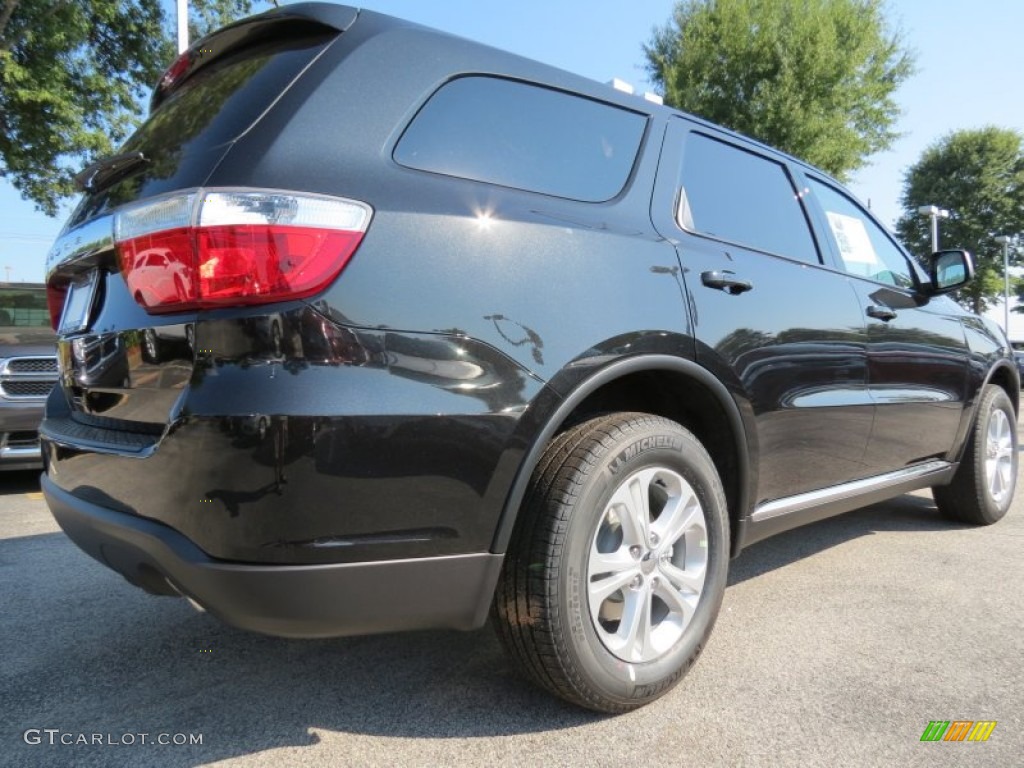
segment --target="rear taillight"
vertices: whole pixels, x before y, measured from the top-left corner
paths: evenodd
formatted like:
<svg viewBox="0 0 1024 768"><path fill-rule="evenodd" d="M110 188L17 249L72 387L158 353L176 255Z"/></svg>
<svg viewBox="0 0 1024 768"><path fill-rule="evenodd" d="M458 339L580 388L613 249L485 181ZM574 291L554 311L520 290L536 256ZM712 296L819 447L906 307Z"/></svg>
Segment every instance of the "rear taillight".
<svg viewBox="0 0 1024 768"><path fill-rule="evenodd" d="M185 51L176 58L163 74L158 83L158 88L163 91L171 89L187 72L190 66L193 56L192 51Z"/></svg>
<svg viewBox="0 0 1024 768"><path fill-rule="evenodd" d="M67 281L60 281L53 279L47 285L46 293L47 297L47 304L52 328L56 331L59 325L64 305L68 290L68 285Z"/></svg>
<svg viewBox="0 0 1024 768"><path fill-rule="evenodd" d="M264 303L308 297L322 290L337 277L359 245L373 213L365 203L343 199L287 192L248 190L199 190L141 203L118 212L115 217L115 241L120 267L132 296L147 310L154 313Z"/></svg>

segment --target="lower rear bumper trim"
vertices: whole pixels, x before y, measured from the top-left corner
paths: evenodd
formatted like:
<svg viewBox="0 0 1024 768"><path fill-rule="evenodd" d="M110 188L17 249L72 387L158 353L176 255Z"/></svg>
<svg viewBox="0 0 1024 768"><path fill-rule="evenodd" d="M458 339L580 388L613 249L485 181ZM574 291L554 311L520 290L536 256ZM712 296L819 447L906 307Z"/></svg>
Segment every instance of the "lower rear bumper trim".
<svg viewBox="0 0 1024 768"><path fill-rule="evenodd" d="M60 488L44 475L41 486L51 511L63 530L81 549L134 584L156 593L185 595L222 620L237 627L276 636L314 638L433 628L476 629L485 622L503 556L485 553L354 563L306 565L265 565L224 562L208 556L183 535L160 523L86 502Z"/></svg>

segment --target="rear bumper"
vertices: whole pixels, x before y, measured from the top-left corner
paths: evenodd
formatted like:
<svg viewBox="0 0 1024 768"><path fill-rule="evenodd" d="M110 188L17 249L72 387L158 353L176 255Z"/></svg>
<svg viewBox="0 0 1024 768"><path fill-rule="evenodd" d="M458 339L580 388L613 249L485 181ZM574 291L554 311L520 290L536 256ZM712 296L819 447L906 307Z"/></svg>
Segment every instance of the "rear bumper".
<svg viewBox="0 0 1024 768"><path fill-rule="evenodd" d="M44 475L41 486L52 513L67 535L84 551L137 586L157 594L183 594L223 621L244 629L285 637L324 637L431 628L474 629L484 624L502 560L500 555L484 553L356 563L305 565L252 565L212 559L181 534L160 523L86 502L65 492Z"/></svg>

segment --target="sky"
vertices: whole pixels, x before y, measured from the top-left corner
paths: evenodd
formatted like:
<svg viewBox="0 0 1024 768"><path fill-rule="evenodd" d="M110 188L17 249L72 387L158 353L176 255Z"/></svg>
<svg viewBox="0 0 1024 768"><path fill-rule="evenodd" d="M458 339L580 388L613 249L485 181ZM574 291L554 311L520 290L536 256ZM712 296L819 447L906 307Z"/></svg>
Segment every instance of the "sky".
<svg viewBox="0 0 1024 768"><path fill-rule="evenodd" d="M895 95L903 111L896 128L903 135L888 152L873 155L870 166L858 172L849 186L890 227L900 215L899 199L904 174L925 148L955 130L995 125L1024 132L1024 45L1020 39L1024 23L1023 0L976 0L962 3L951 0L888 0L887 15L916 56L917 71ZM642 46L671 16L674 0L411 0L366 0L362 7L405 18L501 48L605 83L615 77L631 82L638 91L653 90L646 79ZM53 220L38 212L4 180L0 180L0 280L43 281L44 257L71 207Z"/></svg>

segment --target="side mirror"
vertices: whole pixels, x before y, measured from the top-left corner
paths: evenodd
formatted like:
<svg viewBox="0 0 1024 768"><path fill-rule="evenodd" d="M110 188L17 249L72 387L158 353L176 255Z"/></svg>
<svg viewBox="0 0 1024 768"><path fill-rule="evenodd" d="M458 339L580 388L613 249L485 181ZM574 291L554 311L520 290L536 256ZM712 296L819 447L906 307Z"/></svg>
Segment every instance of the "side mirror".
<svg viewBox="0 0 1024 768"><path fill-rule="evenodd" d="M974 275L974 267L972 258L966 250L942 250L932 254L930 270L931 287L928 293L932 295L938 295L946 293L962 286L972 279Z"/></svg>

